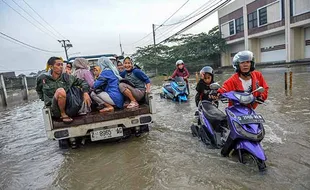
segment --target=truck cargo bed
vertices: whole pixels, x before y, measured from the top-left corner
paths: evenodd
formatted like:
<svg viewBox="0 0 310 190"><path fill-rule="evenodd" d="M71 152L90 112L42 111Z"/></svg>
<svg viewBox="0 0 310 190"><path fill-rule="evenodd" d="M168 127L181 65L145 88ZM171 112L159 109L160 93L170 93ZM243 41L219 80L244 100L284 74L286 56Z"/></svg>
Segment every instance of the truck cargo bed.
<svg viewBox="0 0 310 190"><path fill-rule="evenodd" d="M63 120L57 119L53 119L53 129L58 129L63 128L72 127L80 125L93 123L106 121L118 119L146 114L150 114L150 110L149 105L145 104L144 104L137 108L127 109L127 108L119 110L115 110L114 112L104 113L96 112L92 112L86 115L82 116L73 117L73 122L69 124L66 124L61 121Z"/></svg>

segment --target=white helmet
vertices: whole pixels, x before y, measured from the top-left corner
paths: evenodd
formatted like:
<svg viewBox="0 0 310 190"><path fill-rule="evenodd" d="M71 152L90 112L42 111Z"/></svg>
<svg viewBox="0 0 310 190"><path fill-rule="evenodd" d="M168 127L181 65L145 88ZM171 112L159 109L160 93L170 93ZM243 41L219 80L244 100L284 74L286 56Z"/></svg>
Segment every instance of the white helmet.
<svg viewBox="0 0 310 190"><path fill-rule="evenodd" d="M184 64L183 60L179 60L176 62L176 66L181 65L179 64Z"/></svg>

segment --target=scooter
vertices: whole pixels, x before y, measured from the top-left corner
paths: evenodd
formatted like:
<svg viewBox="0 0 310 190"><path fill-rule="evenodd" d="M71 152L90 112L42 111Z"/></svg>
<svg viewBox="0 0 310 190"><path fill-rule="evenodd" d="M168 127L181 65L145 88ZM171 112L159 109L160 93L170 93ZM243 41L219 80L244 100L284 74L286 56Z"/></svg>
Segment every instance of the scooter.
<svg viewBox="0 0 310 190"><path fill-rule="evenodd" d="M162 92L160 95L161 99L162 98L172 99L173 101L186 102L188 99L188 90L186 86L186 83L182 77L177 77L173 79L167 79L171 82L164 83L162 88Z"/></svg>
<svg viewBox="0 0 310 190"><path fill-rule="evenodd" d="M260 143L265 136L265 132L263 124L265 122L262 116L256 113L253 108L249 105L255 101L259 103L264 103L254 98L253 93L257 91L261 92L265 91L263 87L259 87L254 91L250 93L246 92L241 92L233 91L221 94L221 97L232 101L233 105L224 109L227 115L228 125L230 129L230 133L220 153L224 156L228 156L233 149L236 153L237 151L239 161L245 164L249 162L248 158L252 160L257 164L259 171L263 171L267 168L265 162L267 159L263 149ZM216 89L220 88L220 84L214 83L210 85L210 89Z"/></svg>
<svg viewBox="0 0 310 190"><path fill-rule="evenodd" d="M203 100L198 103L198 111L195 112L195 119L191 127L192 136L200 138L203 143L214 148L221 148L224 144L227 137L229 133L229 130L227 124L227 118L225 114L220 110L219 111L218 106L219 105L214 102L209 101L205 100Z"/></svg>

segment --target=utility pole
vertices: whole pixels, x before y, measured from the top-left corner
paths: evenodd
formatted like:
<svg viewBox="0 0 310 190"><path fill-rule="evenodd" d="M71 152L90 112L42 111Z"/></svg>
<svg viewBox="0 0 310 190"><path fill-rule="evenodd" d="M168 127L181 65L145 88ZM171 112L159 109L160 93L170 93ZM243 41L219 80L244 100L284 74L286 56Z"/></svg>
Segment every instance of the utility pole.
<svg viewBox="0 0 310 190"><path fill-rule="evenodd" d="M157 55L156 48L155 33L155 24L152 24L153 36L154 50L154 57L156 68L156 76L158 74L157 63Z"/></svg>
<svg viewBox="0 0 310 190"><path fill-rule="evenodd" d="M124 53L122 49L121 38L119 33L119 41L120 45L121 55L124 56Z"/></svg>
<svg viewBox="0 0 310 190"><path fill-rule="evenodd" d="M66 59L68 62L68 55L67 50L71 47L73 47L71 43L70 44L70 40L58 40L58 42L62 44L62 48L63 46L65 50ZM67 42L69 43L66 43Z"/></svg>

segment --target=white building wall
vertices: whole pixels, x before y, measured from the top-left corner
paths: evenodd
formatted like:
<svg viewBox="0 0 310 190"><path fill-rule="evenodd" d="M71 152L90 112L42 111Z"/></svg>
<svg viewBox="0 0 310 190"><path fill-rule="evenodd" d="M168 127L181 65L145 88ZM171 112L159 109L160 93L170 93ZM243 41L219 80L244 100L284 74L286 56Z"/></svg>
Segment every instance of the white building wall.
<svg viewBox="0 0 310 190"><path fill-rule="evenodd" d="M286 60L286 50L284 49L280 49L282 50L269 51L265 52L261 52L261 62L262 62L281 61ZM260 48L266 48L273 47L273 46L285 44L285 34L277 34L279 35L275 35L263 38L260 39Z"/></svg>
<svg viewBox="0 0 310 190"><path fill-rule="evenodd" d="M296 15L297 15L308 12L310 11L310 0L293 0L293 7L294 5L293 11L294 9L293 14Z"/></svg>
<svg viewBox="0 0 310 190"><path fill-rule="evenodd" d="M310 45L306 46L305 47L304 51L305 58L310 58ZM305 40L310 40L310 27L303 29L305 30L304 35L305 33Z"/></svg>
<svg viewBox="0 0 310 190"><path fill-rule="evenodd" d="M276 22L280 20L281 20L281 7L280 7L281 5L279 1L275 3L274 3L267 7L267 21L268 25L270 23Z"/></svg>
<svg viewBox="0 0 310 190"><path fill-rule="evenodd" d="M245 44L243 43L239 43L237 44L233 44L229 46L229 52L232 53L238 53L240 51L244 51L245 49ZM233 57L231 57L231 62L232 64Z"/></svg>

